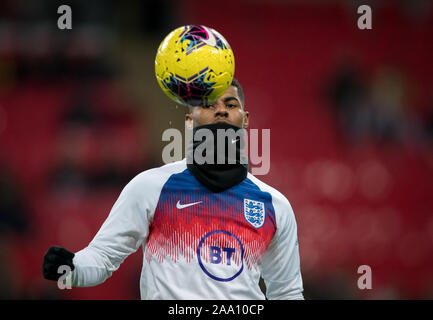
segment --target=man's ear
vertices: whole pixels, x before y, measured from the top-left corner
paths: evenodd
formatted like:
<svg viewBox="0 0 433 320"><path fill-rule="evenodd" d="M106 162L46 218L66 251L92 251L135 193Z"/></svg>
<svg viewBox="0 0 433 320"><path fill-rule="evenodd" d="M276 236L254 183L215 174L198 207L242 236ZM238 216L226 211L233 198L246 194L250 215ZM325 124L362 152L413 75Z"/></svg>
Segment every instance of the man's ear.
<svg viewBox="0 0 433 320"><path fill-rule="evenodd" d="M249 124L249 113L248 111L244 111L243 122L243 128L247 129Z"/></svg>
<svg viewBox="0 0 433 320"><path fill-rule="evenodd" d="M193 129L193 124L192 113L190 112L185 115L185 124L186 128L191 129Z"/></svg>

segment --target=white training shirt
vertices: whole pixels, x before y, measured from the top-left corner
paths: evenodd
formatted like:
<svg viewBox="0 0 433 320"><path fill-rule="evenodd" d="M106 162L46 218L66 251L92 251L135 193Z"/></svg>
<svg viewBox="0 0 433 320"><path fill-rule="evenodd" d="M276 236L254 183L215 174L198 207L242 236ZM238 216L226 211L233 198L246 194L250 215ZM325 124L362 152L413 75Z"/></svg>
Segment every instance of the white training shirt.
<svg viewBox="0 0 433 320"><path fill-rule="evenodd" d="M72 274L72 285L78 287L94 286L102 283L116 271L127 256L133 253L142 245L143 251L143 263L140 282L141 299L234 300L265 299L258 283L261 275L266 283L266 298L271 299L303 299L303 291L295 217L289 201L278 191L262 182L248 172L247 178L237 185L219 193L214 193L197 181L188 169L186 159L142 172L128 183L115 203L108 217L94 238L87 247L76 253L73 261L75 268Z"/></svg>

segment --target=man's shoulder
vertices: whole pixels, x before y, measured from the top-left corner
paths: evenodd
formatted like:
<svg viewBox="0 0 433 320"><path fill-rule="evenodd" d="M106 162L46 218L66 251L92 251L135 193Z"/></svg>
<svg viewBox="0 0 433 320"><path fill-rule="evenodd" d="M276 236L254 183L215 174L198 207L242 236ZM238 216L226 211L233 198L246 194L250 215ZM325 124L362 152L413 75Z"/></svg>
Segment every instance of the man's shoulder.
<svg viewBox="0 0 433 320"><path fill-rule="evenodd" d="M255 176L250 173L248 173L247 178L257 186L260 190L270 193L271 195L279 198L283 198L287 200L287 199L280 191L266 183L262 181Z"/></svg>
<svg viewBox="0 0 433 320"><path fill-rule="evenodd" d="M132 188L147 189L150 187L160 187L168 180L171 175L179 173L186 169L186 159L178 161L160 166L160 167L153 168L143 171L135 176L128 184L127 187Z"/></svg>
<svg viewBox="0 0 433 320"><path fill-rule="evenodd" d="M268 192L272 197L274 204L277 204L281 206L288 206L291 210L291 206L289 200L280 191L266 183L262 181L255 176L250 173L249 172L247 178L257 186L261 191Z"/></svg>
<svg viewBox="0 0 433 320"><path fill-rule="evenodd" d="M262 191L267 192L271 195L272 199L272 203L275 211L277 222L277 228L281 225L285 226L288 223L296 223L295 214L291 205L288 199L279 191L275 188L265 183L254 176L249 172L247 178L254 183Z"/></svg>
<svg viewBox="0 0 433 320"><path fill-rule="evenodd" d="M161 175L168 175L168 176L184 171L186 168L186 160L184 159L179 161L178 161L162 165L162 166L149 169L142 172L137 175L136 178L141 177L151 176L158 175L161 177Z"/></svg>

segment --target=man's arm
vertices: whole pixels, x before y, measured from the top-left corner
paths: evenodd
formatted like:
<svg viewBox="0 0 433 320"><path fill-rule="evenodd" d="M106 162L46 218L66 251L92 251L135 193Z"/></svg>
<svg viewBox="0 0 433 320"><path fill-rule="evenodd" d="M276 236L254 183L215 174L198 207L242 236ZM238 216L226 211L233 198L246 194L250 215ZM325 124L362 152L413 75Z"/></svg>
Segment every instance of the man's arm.
<svg viewBox="0 0 433 320"><path fill-rule="evenodd" d="M126 185L110 212L108 217L94 238L87 247L75 254L67 254L63 251L59 253L57 249L49 251L49 255L44 256L43 269L44 278L55 280L58 276L51 276L57 269L59 263L71 266L72 274L72 285L82 287L99 285L112 275L113 271L117 270L126 257L137 250L141 245L145 245L148 236L149 230L162 188L171 175L184 171L186 167L186 161L183 160L157 168L147 170L139 174ZM71 256L73 264L70 262Z"/></svg>
<svg viewBox="0 0 433 320"><path fill-rule="evenodd" d="M289 202L282 194L277 194L273 202L276 215L277 230L273 238L263 259L261 267L262 275L266 285L266 295L268 299L288 299L292 300L297 299L304 299L303 294L303 286L300 265L299 249L297 238L297 226L294 214Z"/></svg>
<svg viewBox="0 0 433 320"><path fill-rule="evenodd" d="M87 247L76 253L73 259L73 263L75 267L72 273L72 285L78 287L83 287L94 286L104 282L108 278L116 271L127 256L135 252L140 246L146 238L148 234L148 224L149 208L141 196L143 190L138 176L132 180L122 191L116 202L112 208L108 217L94 238Z"/></svg>

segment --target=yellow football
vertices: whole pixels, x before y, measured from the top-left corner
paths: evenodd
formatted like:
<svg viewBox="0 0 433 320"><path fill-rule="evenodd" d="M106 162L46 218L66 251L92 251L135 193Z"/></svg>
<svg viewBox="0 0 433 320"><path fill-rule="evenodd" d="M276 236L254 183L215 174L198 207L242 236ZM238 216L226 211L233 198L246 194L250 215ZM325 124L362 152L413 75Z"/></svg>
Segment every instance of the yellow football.
<svg viewBox="0 0 433 320"><path fill-rule="evenodd" d="M155 72L158 83L165 94L178 104L194 106L211 104L221 96L232 82L235 67L233 51L224 37L214 29L200 25L189 25L180 27L169 33L159 46L155 60Z"/></svg>

